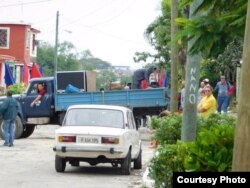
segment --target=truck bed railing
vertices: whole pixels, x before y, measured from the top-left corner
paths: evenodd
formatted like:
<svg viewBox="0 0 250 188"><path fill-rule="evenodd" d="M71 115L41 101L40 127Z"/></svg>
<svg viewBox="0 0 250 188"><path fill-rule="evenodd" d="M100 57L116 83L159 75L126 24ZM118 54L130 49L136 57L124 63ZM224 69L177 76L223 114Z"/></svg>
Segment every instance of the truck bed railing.
<svg viewBox="0 0 250 188"><path fill-rule="evenodd" d="M118 105L125 106L130 108L141 107L163 107L168 105L169 101L169 100L165 98L165 89L163 88L152 88L154 89L140 90L130 90L102 91L94 92L72 93L57 93L56 96L55 100L56 104L56 111L63 111L67 109L70 105L77 104L105 104Z"/></svg>

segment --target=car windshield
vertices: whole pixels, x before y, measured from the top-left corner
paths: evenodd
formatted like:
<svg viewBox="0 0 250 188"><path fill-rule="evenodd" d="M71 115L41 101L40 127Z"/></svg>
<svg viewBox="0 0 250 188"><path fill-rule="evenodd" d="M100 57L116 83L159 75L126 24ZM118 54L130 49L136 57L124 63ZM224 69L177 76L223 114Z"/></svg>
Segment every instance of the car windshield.
<svg viewBox="0 0 250 188"><path fill-rule="evenodd" d="M120 128L124 128L124 124L123 115L122 111L117 110L105 109L83 109L77 108L79 109L70 109L67 113L63 123L64 126L94 126L107 127Z"/></svg>

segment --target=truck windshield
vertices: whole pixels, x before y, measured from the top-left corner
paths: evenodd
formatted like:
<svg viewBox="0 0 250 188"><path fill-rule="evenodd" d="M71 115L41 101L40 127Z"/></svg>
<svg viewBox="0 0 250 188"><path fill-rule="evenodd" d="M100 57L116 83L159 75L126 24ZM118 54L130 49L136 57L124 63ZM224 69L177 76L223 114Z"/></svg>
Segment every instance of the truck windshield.
<svg viewBox="0 0 250 188"><path fill-rule="evenodd" d="M65 117L65 119L63 123L63 126L94 126L107 127L120 128L124 128L124 125L123 112L118 110L102 109L85 109L78 108L74 109L70 109L67 113Z"/></svg>

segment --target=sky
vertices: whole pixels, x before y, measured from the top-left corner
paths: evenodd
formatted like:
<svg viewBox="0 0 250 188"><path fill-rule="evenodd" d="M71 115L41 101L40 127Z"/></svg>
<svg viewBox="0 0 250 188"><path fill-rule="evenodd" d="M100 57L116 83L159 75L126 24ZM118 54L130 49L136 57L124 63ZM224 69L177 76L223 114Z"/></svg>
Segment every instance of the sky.
<svg viewBox="0 0 250 188"><path fill-rule="evenodd" d="M141 52L145 51L154 52L153 47L149 45L144 36L144 32L149 24L153 22L160 14L160 4L161 0L0 0L0 22L22 22L30 24L34 28L40 30L38 37L39 40L47 42L53 45L55 44L56 28L56 20L57 10L59 13L59 29L58 36L59 42L68 41L73 43L77 50L77 52L81 52L85 50L90 50L93 56L108 62L114 65L129 66L132 68L142 67L145 63L135 64L133 60L134 53L137 51Z"/></svg>

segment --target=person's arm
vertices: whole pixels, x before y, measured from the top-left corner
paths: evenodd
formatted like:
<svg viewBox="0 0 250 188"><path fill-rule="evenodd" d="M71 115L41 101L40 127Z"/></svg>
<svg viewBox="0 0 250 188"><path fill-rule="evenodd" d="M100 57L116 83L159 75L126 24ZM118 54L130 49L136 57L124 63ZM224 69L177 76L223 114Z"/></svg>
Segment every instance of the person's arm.
<svg viewBox="0 0 250 188"><path fill-rule="evenodd" d="M7 100L3 100L5 101L1 104L0 109L0 113L2 113L7 109L8 105L8 101Z"/></svg>
<svg viewBox="0 0 250 188"><path fill-rule="evenodd" d="M43 96L39 94L33 101L30 106L33 107L42 97Z"/></svg>
<svg viewBox="0 0 250 188"><path fill-rule="evenodd" d="M220 82L218 82L215 87L214 90L216 92L217 92L219 85L218 87L219 83Z"/></svg>
<svg viewBox="0 0 250 188"><path fill-rule="evenodd" d="M40 90L40 91L38 95L33 101L30 106L33 107L35 103L36 104L39 100L40 101L43 96L45 95L46 91L47 90L44 89Z"/></svg>
<svg viewBox="0 0 250 188"><path fill-rule="evenodd" d="M154 72L150 69L149 69L147 70L146 70L144 74L145 76L145 80L147 84L148 87L150 84L150 79L149 81L150 77L150 75Z"/></svg>

